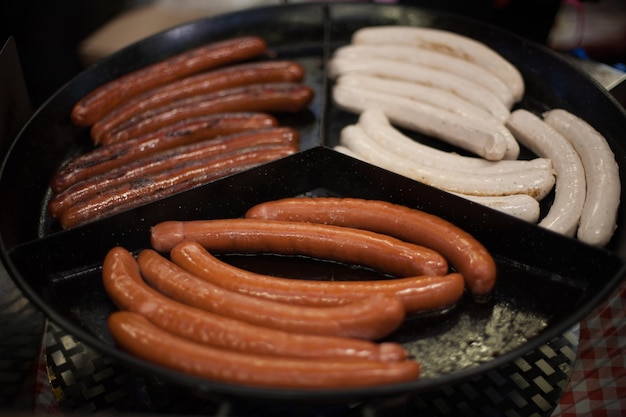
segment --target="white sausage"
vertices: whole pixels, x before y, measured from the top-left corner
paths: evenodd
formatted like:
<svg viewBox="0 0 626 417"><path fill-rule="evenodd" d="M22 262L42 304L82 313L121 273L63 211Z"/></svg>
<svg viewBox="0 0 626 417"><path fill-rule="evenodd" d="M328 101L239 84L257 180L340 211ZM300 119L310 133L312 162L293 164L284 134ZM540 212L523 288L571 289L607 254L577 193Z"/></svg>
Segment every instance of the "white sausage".
<svg viewBox="0 0 626 417"><path fill-rule="evenodd" d="M548 170L531 170L522 173L518 172L487 176L468 173L461 175L455 171L432 167L425 167L391 152L378 144L357 125L349 125L342 129L339 143L358 155L364 160L372 164L415 180L446 191L470 195L485 196L491 196L521 194L527 194L539 199L543 198L552 188L554 183L554 176Z"/></svg>
<svg viewBox="0 0 626 417"><path fill-rule="evenodd" d="M583 119L563 109L553 109L543 114L545 122L561 133L574 147L581 159L585 173L587 186L585 201L580 220L577 236L581 241L600 247L605 246L610 240L616 228L617 215L620 202L621 186L619 174L619 168L614 155L604 136Z"/></svg>
<svg viewBox="0 0 626 417"><path fill-rule="evenodd" d="M398 61L403 61L408 63L417 64L453 74L472 81L493 92L506 107L511 108L516 101L506 84L497 76L480 66L457 57L424 48L405 45L387 45L349 44L336 49L333 55L334 58L343 58L352 59L366 57Z"/></svg>
<svg viewBox="0 0 626 417"><path fill-rule="evenodd" d="M554 200L547 215L538 223L541 226L570 237L575 236L585 199L586 185L584 169L580 158L570 142L538 116L525 109L518 109L513 112L507 122L508 127L521 144L525 146L538 156L551 159L556 173L556 183Z"/></svg>
<svg viewBox="0 0 626 417"><path fill-rule="evenodd" d="M511 111L490 91L472 81L453 74L409 63L372 58L351 59L339 58L333 58L329 63L329 77L334 78L349 73L364 73L381 77L409 81L439 88L457 95L488 111L497 121L504 122Z"/></svg>
<svg viewBox="0 0 626 417"><path fill-rule="evenodd" d="M520 172L530 170L548 170L552 173L552 164L550 160L545 158L537 158L530 160L512 160L490 161L477 157L465 156L450 152L446 152L423 144L409 137L393 126L382 110L376 109L367 109L359 115L358 123L369 136L394 153L402 155L418 164L443 168L465 173L472 173L486 175L498 175L503 173Z"/></svg>
<svg viewBox="0 0 626 417"><path fill-rule="evenodd" d="M503 124L482 108L450 92L434 87L408 81L383 78L367 74L349 73L339 77L335 85L348 85L396 95L427 103L459 115L473 120L474 122L484 124L486 129L499 131L507 141L507 150L503 158L513 160L518 158L520 150L519 144Z"/></svg>
<svg viewBox="0 0 626 417"><path fill-rule="evenodd" d="M512 92L515 101L519 101L523 96L525 88L523 78L517 68L497 52L481 42L463 35L440 29L406 26L372 26L359 29L353 33L351 43L356 44L380 44L411 45L438 51L461 58L486 69L503 80Z"/></svg>
<svg viewBox="0 0 626 417"><path fill-rule="evenodd" d="M501 160L507 152L508 140L498 131L489 131L469 119L439 108L407 98L360 88L352 86L335 85L332 92L334 103L342 109L359 115L364 110L373 108L383 110L387 117L395 124L436 138L476 154L488 160Z"/></svg>

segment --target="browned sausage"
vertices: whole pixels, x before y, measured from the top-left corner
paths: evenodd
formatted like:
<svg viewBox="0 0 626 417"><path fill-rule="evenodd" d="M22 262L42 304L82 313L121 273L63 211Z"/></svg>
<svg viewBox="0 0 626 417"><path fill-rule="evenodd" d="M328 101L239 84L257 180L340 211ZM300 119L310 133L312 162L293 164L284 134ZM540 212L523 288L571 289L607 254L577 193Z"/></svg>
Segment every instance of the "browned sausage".
<svg viewBox="0 0 626 417"><path fill-rule="evenodd" d="M140 266L141 274L150 285L171 298L192 306L254 324L290 332L367 339L378 339L388 335L402 323L405 315L402 303L393 296L378 295L361 299L355 302L340 306L323 308L292 305L239 293L204 281L184 270L153 250L147 249L140 252L137 259Z"/></svg>
<svg viewBox="0 0 626 417"><path fill-rule="evenodd" d="M257 57L267 52L267 45L263 39L256 37L241 37L237 38L213 42L185 52L178 54L119 77L98 87L77 102L71 111L71 121L80 126L89 126L101 118L111 110L130 98L149 89L197 72L224 65Z"/></svg>
<svg viewBox="0 0 626 417"><path fill-rule="evenodd" d="M406 359L407 353L401 345L393 342L377 343L359 339L300 334L259 326L185 305L163 295L146 284L141 276L139 266L133 255L122 247L114 247L107 254L103 263L103 283L107 293L118 308L143 315L159 327L184 338L226 349L265 355L307 358L311 359L328 358L350 358L396 362Z"/></svg>
<svg viewBox="0 0 626 417"><path fill-rule="evenodd" d="M102 141L105 132L109 132L121 123L144 111L158 107L182 98L213 92L223 89L255 83L276 82L294 82L301 81L304 76L304 70L299 63L291 61L271 61L265 61L232 65L216 69L185 78L148 91L134 98L109 112L106 116L94 123L91 129L91 135L95 144L108 144L108 141Z"/></svg>
<svg viewBox="0 0 626 417"><path fill-rule="evenodd" d="M386 202L349 198L289 198L263 203L250 209L246 215L250 218L286 220L340 225L365 229L394 236L398 238L434 249L446 257L453 267L463 275L470 290L477 295L488 294L495 284L497 272L494 259L484 246L467 232L438 216L404 206Z"/></svg>
<svg viewBox="0 0 626 417"><path fill-rule="evenodd" d="M87 178L74 184L51 198L48 204L48 211L53 218L59 218L64 210L73 205L92 197L106 189L136 180L155 173L167 171L189 162L216 156L238 150L242 150L261 145L280 144L293 146L296 150L299 144L297 131L287 127L270 127L272 128L256 129L225 136L218 140L206 140L186 145L147 155L104 173Z"/></svg>
<svg viewBox="0 0 626 417"><path fill-rule="evenodd" d="M313 90L308 86L297 83L264 83L231 88L208 94L185 98L138 114L102 137L102 141L109 143L136 137L188 118L204 114L220 112L297 112L305 110L313 98Z"/></svg>
<svg viewBox="0 0 626 417"><path fill-rule="evenodd" d="M460 274L454 273L443 276L419 276L406 278L369 281L336 281L300 280L262 275L240 269L219 260L213 256L197 242L183 241L170 252L171 259L182 268L202 279L223 287L246 294L294 304L317 306L332 306L345 304L377 294L385 294L398 297L404 305L405 310L409 313L415 313L446 309L458 302L464 291L464 280Z"/></svg>
<svg viewBox="0 0 626 417"><path fill-rule="evenodd" d="M92 198L80 202L64 210L58 219L63 228L67 229L90 222L155 201L246 169L296 153L298 148L288 145L261 145L256 147L235 151L215 157L202 160L188 162L183 165L164 172L157 173L107 189Z"/></svg>
<svg viewBox="0 0 626 417"><path fill-rule="evenodd" d="M367 231L328 225L246 219L217 219L213 220L178 221L166 221L153 226L151 230L151 244L158 251L169 251L176 245L185 240L195 241L211 251L243 253L256 253L260 252L307 256L366 266L391 275L400 276L429 275L442 275L447 273L448 269L447 263L443 257L434 251L387 236Z"/></svg>
<svg viewBox="0 0 626 417"><path fill-rule="evenodd" d="M121 348L146 361L174 370L199 377L228 383L277 388L302 389L319 389L364 387L391 384L412 381L419 377L420 365L415 361L385 362L358 360L320 360L280 358L241 353L214 348L180 338L158 328L141 315L129 312L115 312L109 317L108 326L113 339Z"/></svg>
<svg viewBox="0 0 626 417"><path fill-rule="evenodd" d="M279 124L273 116L264 113L234 112L232 113L217 113L186 120L166 128L161 129L146 135L123 142L104 147L98 147L87 153L78 156L70 160L57 171L51 181L51 189L57 193L77 182L125 165L134 160L153 153L190 143L248 130L274 126Z"/></svg>

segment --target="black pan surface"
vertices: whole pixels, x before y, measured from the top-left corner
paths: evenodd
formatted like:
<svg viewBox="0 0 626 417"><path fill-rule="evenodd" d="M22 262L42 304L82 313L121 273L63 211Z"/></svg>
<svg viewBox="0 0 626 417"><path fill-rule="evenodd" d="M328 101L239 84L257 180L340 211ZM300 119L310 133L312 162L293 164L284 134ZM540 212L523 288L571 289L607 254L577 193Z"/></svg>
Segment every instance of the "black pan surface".
<svg viewBox="0 0 626 417"><path fill-rule="evenodd" d="M0 177L0 227L3 260L15 281L42 311L61 327L95 349L145 373L160 377L200 393L218 392L247 397L299 400L352 399L425 391L463 381L510 362L568 330L608 296L624 278L626 239L623 206L614 238L605 249L594 248L334 152L329 148L337 143L340 128L356 119L334 108L329 100L324 65L334 48L349 42L352 32L359 27L384 24L420 25L456 31L486 43L519 67L526 81L527 94L520 106L537 111L560 106L582 116L606 136L621 166L626 166L626 148L622 136L626 129L625 111L598 84L548 50L503 31L459 17L421 9L391 5L357 4L301 4L264 8L195 21L145 39L96 64L65 85L37 111L14 142L2 166ZM402 342L423 366L423 377L413 382L382 387L336 390L285 390L246 387L198 379L139 361L115 347L105 326L106 318L114 309L103 290L100 278L100 265L108 249L119 244L134 252L149 246L149 227L162 220L235 217L257 202L298 195L335 195L387 200L428 211L452 221L480 239L495 256L500 273L492 300L479 304L468 296L448 313L411 318L388 339ZM64 160L90 148L88 132L69 123L69 112L74 103L97 85L137 68L205 42L246 34L263 36L279 57L296 59L308 69L306 83L315 88L316 98L307 113L286 118L282 122L298 127L302 134L302 152L164 200L65 232L46 215L45 206L49 195L48 180ZM246 268L318 279L346 271L341 265L312 267L302 259L279 263L261 256L251 262L246 256ZM350 276L363 276L368 272L350 271ZM231 262L244 262L234 256Z"/></svg>

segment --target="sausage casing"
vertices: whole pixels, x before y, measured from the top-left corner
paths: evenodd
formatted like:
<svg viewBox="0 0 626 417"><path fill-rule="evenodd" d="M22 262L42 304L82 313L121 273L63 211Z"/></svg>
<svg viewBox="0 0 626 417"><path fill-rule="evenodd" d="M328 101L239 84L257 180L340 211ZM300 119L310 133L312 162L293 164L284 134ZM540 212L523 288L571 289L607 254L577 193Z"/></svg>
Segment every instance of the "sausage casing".
<svg viewBox="0 0 626 417"><path fill-rule="evenodd" d="M153 248L159 251L169 251L176 245L185 240L195 241L211 251L242 253L276 253L290 255L301 255L365 266L396 276L435 275L447 274L448 266L444 258L435 251L413 244L407 243L391 237L368 231L328 225L293 222L269 221L247 218L249 219L225 219L182 221L166 221L153 226L151 230L151 241Z"/></svg>
<svg viewBox="0 0 626 417"><path fill-rule="evenodd" d="M129 312L115 312L109 317L108 326L114 340L121 348L142 359L155 364L199 377L228 383L277 388L306 389L321 389L374 386L411 381L419 377L420 365L413 361L391 362L381 362L349 359L345 360L306 360L279 358L234 352L200 345L171 334L158 328L141 315Z"/></svg>
<svg viewBox="0 0 626 417"><path fill-rule="evenodd" d="M290 332L365 339L378 339L388 335L402 323L405 313L401 302L392 296L378 295L361 299L345 305L323 308L287 304L229 290L201 279L188 272L153 250L145 249L138 254L138 261L143 277L152 286L170 297L192 306L254 324Z"/></svg>
<svg viewBox="0 0 626 417"><path fill-rule="evenodd" d="M497 271L495 261L489 252L480 242L467 232L438 216L404 206L381 201L347 198L319 198L290 198L262 203L248 210L245 217L252 218L270 219L322 223L361 228L387 234L434 249L443 255L464 277L470 290L475 294L487 294L495 285Z"/></svg>
<svg viewBox="0 0 626 417"><path fill-rule="evenodd" d="M378 294L383 294L400 299L407 313L417 313L443 310L452 306L462 297L464 290L464 280L460 274L454 273L443 276L418 276L405 278L358 281L343 281L299 280L258 274L235 267L214 257L197 242L185 241L175 247L170 253L171 259L182 268L202 279L233 290L261 297L293 304L317 306L332 306L348 304Z"/></svg>
<svg viewBox="0 0 626 417"><path fill-rule="evenodd" d="M117 78L100 86L89 93L75 104L71 113L71 121L80 126L89 126L101 118L111 110L128 99L149 89L196 72L235 62L257 57L267 52L267 46L264 40L258 37L241 37L222 41L213 42L188 51L183 52Z"/></svg>
<svg viewBox="0 0 626 417"><path fill-rule="evenodd" d="M293 357L314 359L327 358L349 358L388 361L400 361L406 359L407 353L401 345L392 342L376 343L360 339L300 334L255 325L185 305L167 297L150 287L141 277L139 265L133 255L127 249L117 246L108 251L103 264L103 283L107 293L118 308L143 315L158 327L185 338L221 348L264 355Z"/></svg>

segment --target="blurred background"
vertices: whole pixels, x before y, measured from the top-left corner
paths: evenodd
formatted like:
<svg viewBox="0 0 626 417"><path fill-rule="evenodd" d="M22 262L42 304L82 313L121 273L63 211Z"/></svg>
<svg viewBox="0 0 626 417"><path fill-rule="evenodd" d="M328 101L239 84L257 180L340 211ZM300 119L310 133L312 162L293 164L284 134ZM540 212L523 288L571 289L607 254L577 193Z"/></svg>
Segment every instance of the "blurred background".
<svg viewBox="0 0 626 417"><path fill-rule="evenodd" d="M61 86L86 67L120 48L151 34L197 18L233 11L253 6L297 2L302 0L234 0L226 2L210 0L65 0L52 2L45 0L3 0L0 6L0 40L3 44L9 36L14 36L21 61L26 83L34 109ZM626 0L383 0L388 3L402 3L459 13L497 25L557 50L573 54L583 59L589 59L622 69L626 58Z"/></svg>

